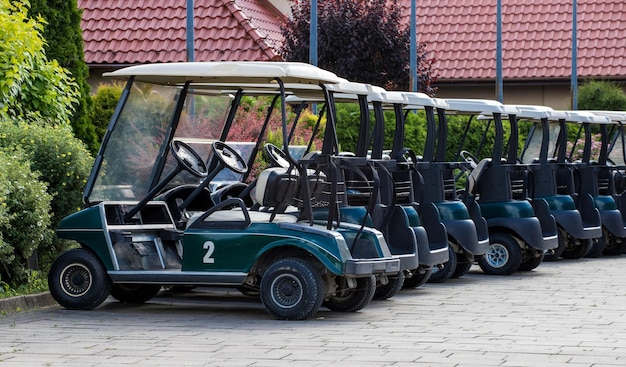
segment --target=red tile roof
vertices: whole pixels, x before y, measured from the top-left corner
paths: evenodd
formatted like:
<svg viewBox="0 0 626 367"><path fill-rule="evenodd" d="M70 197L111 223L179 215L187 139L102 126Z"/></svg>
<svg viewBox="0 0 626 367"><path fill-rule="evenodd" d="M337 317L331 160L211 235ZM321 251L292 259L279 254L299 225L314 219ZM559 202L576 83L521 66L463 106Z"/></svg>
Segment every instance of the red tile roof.
<svg viewBox="0 0 626 367"><path fill-rule="evenodd" d="M427 43L427 48L439 59L434 68L440 73L440 80L461 79L472 80L495 79L496 2L492 0L459 1L455 0L417 0L417 33L420 40ZM572 0L502 0L502 25L503 75L505 79L569 78L571 74ZM577 0L577 31L578 46L577 71L579 78L598 77L626 78L626 2L622 0ZM405 19L408 25L410 14L410 0L403 0Z"/></svg>
<svg viewBox="0 0 626 367"><path fill-rule="evenodd" d="M186 0L78 0L78 5L83 11L82 27L85 44L85 61L89 64L126 64L156 62L174 62L186 60ZM275 45L275 40L280 39L280 23L284 16L272 7L264 0L194 0L195 16L195 61L254 60L270 60L279 58Z"/></svg>
<svg viewBox="0 0 626 367"><path fill-rule="evenodd" d="M185 31L186 19L185 0L78 0L79 7L84 9L82 26L85 43L85 59L88 64L116 64L185 61ZM460 1L456 0L417 0L417 31L419 39L427 43L427 47L438 59L435 67L440 76L439 80L486 80L495 78L496 6L493 0ZM502 0L503 28L503 77L508 80L569 78L571 73L571 58L572 0ZM277 47L281 40L280 21L285 18L266 0L195 0L195 59L199 61L220 60L266 60L279 58ZM597 77L626 78L626 0L578 0L578 74L580 78ZM405 21L409 21L411 0L399 0L404 9Z"/></svg>

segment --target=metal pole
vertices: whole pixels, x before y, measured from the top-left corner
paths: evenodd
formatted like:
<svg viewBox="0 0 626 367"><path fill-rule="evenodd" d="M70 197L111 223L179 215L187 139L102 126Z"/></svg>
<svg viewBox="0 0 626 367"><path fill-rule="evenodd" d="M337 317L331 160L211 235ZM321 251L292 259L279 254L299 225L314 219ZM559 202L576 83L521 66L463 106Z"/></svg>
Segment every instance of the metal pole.
<svg viewBox="0 0 626 367"><path fill-rule="evenodd" d="M577 64L577 0L573 0L573 8L572 12L573 16L572 21L572 49L571 82L572 104L572 109L577 111L578 89Z"/></svg>
<svg viewBox="0 0 626 367"><path fill-rule="evenodd" d="M497 0L496 25L496 98L499 102L503 103L503 86L502 63L502 5L501 0Z"/></svg>
<svg viewBox="0 0 626 367"><path fill-rule="evenodd" d="M417 69L417 65L416 24L416 0L411 0L410 38L410 81L411 91L416 92L418 91Z"/></svg>
<svg viewBox="0 0 626 367"><path fill-rule="evenodd" d="M309 59L309 63L315 66L319 65L318 64L318 57L317 53L318 43L318 4L317 0L311 0L310 5L311 9L310 18L310 40Z"/></svg>
<svg viewBox="0 0 626 367"><path fill-rule="evenodd" d="M186 23L186 57L187 61L192 62L194 61L194 37L195 39L194 32L194 0L186 0L186 18L187 16Z"/></svg>

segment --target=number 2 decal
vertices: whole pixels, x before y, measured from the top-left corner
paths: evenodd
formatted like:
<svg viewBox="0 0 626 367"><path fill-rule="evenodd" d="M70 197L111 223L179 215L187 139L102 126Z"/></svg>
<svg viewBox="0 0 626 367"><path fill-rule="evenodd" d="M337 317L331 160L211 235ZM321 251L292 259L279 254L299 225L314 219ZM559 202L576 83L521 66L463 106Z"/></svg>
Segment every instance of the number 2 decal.
<svg viewBox="0 0 626 367"><path fill-rule="evenodd" d="M203 249L207 250L206 251L205 255L203 257L203 263L207 264L211 264L215 263L215 259L212 256L215 249L215 244L211 241L206 241L203 245Z"/></svg>

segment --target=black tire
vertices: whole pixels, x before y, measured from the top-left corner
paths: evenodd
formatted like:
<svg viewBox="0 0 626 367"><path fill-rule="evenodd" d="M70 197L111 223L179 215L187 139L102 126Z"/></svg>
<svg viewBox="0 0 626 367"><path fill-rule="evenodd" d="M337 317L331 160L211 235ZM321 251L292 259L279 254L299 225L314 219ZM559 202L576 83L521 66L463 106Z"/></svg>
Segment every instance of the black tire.
<svg viewBox="0 0 626 367"><path fill-rule="evenodd" d="M142 304L148 301L158 294L161 289L161 285L147 284L113 284L111 290L110 295L117 300L123 303L132 304Z"/></svg>
<svg viewBox="0 0 626 367"><path fill-rule="evenodd" d="M84 249L81 248L69 250L63 253L53 262L48 275L48 284L51 295L60 305L68 309L74 309L87 310L92 309L98 306L109 296L111 288L111 281L101 261L94 254Z"/></svg>
<svg viewBox="0 0 626 367"><path fill-rule="evenodd" d="M448 246L449 260L443 264L443 268L434 270L427 281L429 283L442 283L446 281L452 277L456 268L457 264L457 255L454 251L451 245Z"/></svg>
<svg viewBox="0 0 626 367"><path fill-rule="evenodd" d="M375 289L374 299L379 300L389 299L398 293L402 288L404 283L405 277L404 272L400 271L400 272L394 275L388 276L388 283L384 285L377 282L376 291Z"/></svg>
<svg viewBox="0 0 626 367"><path fill-rule="evenodd" d="M325 288L322 276L309 261L298 258L286 258L277 261L268 268L262 277L260 287L260 299L269 314L279 319L290 320L303 320L311 317L317 313L324 299Z"/></svg>
<svg viewBox="0 0 626 367"><path fill-rule="evenodd" d="M593 241L590 239L585 240L581 240L579 244L570 244L563 250L562 257L565 259L578 259L583 257L587 255L589 251L593 249L594 245Z"/></svg>
<svg viewBox="0 0 626 367"><path fill-rule="evenodd" d="M324 306L333 311L344 312L355 312L361 310L371 302L374 296L376 285L376 280L374 276L368 276L370 277L355 278L357 285L355 289L347 288L345 279L340 279L339 290L324 302Z"/></svg>
<svg viewBox="0 0 626 367"><path fill-rule="evenodd" d="M562 256L564 249L565 251L566 245L567 235L562 228L558 228L558 244L557 248L549 250L544 256L544 261L548 261L550 262L558 260Z"/></svg>
<svg viewBox="0 0 626 367"><path fill-rule="evenodd" d="M513 273L519 269L522 259L522 251L516 240L511 235L504 233L495 233L490 235L490 245L486 254L478 262L479 265L484 273L491 275L508 275Z"/></svg>
<svg viewBox="0 0 626 367"><path fill-rule="evenodd" d="M427 282L430 277L432 273L432 269L430 268L421 273L416 271L414 271L411 277L406 277L403 286L404 289L411 289L419 287Z"/></svg>
<svg viewBox="0 0 626 367"><path fill-rule="evenodd" d="M603 236L595 239L594 238L592 246L591 248L585 256L587 258L596 258L601 256L606 246L608 233L605 233L605 230L603 230Z"/></svg>
<svg viewBox="0 0 626 367"><path fill-rule="evenodd" d="M529 257L521 262L521 263L518 269L520 271L530 271L536 268L541 264L544 259L544 255L542 253L542 255L535 257L536 256Z"/></svg>
<svg viewBox="0 0 626 367"><path fill-rule="evenodd" d="M457 261L457 265L453 274L450 279L457 279L463 276L468 273L471 268L473 264L468 260L464 261Z"/></svg>
<svg viewBox="0 0 626 367"><path fill-rule="evenodd" d="M606 256L615 256L623 254L626 248L626 241L623 239L618 239L611 235L607 244L601 253Z"/></svg>

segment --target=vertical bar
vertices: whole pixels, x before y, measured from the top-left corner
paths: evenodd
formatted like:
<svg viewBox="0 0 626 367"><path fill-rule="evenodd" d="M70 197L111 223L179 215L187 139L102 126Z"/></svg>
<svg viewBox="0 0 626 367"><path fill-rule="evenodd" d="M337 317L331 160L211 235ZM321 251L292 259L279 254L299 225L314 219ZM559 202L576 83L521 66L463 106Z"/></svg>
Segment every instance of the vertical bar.
<svg viewBox="0 0 626 367"><path fill-rule="evenodd" d="M503 103L503 86L502 63L502 4L501 0L497 0L496 19L496 98L499 102Z"/></svg>
<svg viewBox="0 0 626 367"><path fill-rule="evenodd" d="M572 54L571 77L572 109L577 111L578 107L577 105L578 95L578 88L577 65L577 0L573 0L572 21Z"/></svg>
<svg viewBox="0 0 626 367"><path fill-rule="evenodd" d="M318 45L318 4L317 0L311 0L310 7L311 7L310 18L310 40L309 59L309 63L315 66L319 65L318 64L318 57L317 53Z"/></svg>
<svg viewBox="0 0 626 367"><path fill-rule="evenodd" d="M417 68L417 52L416 25L416 0L411 0L410 39L410 85L411 91L416 92L418 91Z"/></svg>
<svg viewBox="0 0 626 367"><path fill-rule="evenodd" d="M187 16L186 23L186 58L188 62L193 62L195 58L194 53L195 52L194 47L194 0L186 0L186 18Z"/></svg>

